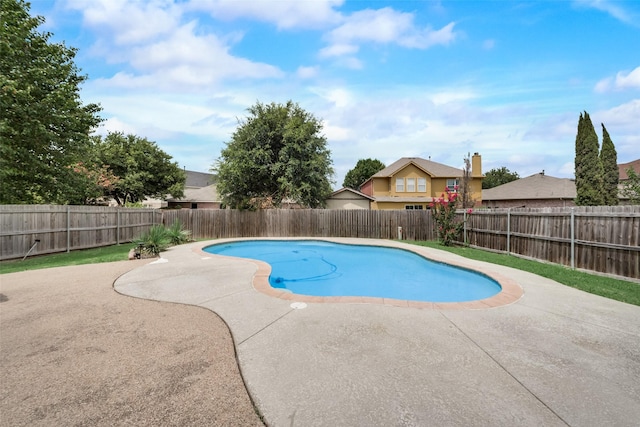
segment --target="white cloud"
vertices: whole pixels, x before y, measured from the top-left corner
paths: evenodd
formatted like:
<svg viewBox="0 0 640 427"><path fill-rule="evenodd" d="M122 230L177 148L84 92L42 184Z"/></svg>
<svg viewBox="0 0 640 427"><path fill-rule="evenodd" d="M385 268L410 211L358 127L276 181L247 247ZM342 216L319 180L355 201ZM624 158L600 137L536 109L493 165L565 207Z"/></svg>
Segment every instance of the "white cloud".
<svg viewBox="0 0 640 427"><path fill-rule="evenodd" d="M154 0L147 2L133 2L126 0L94 0L90 1L78 0L69 0L68 7L82 12L84 25L93 29L104 29L110 34L117 45L141 43L170 32L178 26L181 15L181 9L171 2L160 0Z"/></svg>
<svg viewBox="0 0 640 427"><path fill-rule="evenodd" d="M356 53L359 49L359 46L352 44L336 44L320 49L319 56L323 58L338 56L349 55Z"/></svg>
<svg viewBox="0 0 640 427"><path fill-rule="evenodd" d="M108 133L120 132L126 134L136 134L136 128L130 124L123 122L120 118L116 117L112 117L105 120L99 127L97 133L101 135L105 135Z"/></svg>
<svg viewBox="0 0 640 427"><path fill-rule="evenodd" d="M95 80L96 84L138 89L153 88L174 91L196 91L205 90L225 79L251 79L280 78L285 74L276 67L267 64L254 62L247 59L236 57L229 54L229 48L216 35L196 35L196 22L193 21L178 28L169 36L149 44L136 46L126 51L125 58L133 68L135 72L119 72L111 78Z"/></svg>
<svg viewBox="0 0 640 427"><path fill-rule="evenodd" d="M389 7L376 10L368 9L355 12L344 19L344 23L328 33L326 37L330 42L332 46L348 46L356 42L369 42L381 44L395 44L409 48L425 49L438 44L446 45L455 40L456 34L453 30L455 23L450 23L439 30L434 30L430 27L420 28L416 27L414 23L415 14L411 13L399 12Z"/></svg>
<svg viewBox="0 0 640 427"><path fill-rule="evenodd" d="M610 15L619 21L637 26L639 25L638 18L634 13L626 9L622 5L625 3L617 1L618 2L607 0L575 0L574 3L579 7L591 8L599 10Z"/></svg>
<svg viewBox="0 0 640 427"><path fill-rule="evenodd" d="M206 11L217 19L232 20L242 18L248 18L275 24L280 29L305 28L324 28L328 25L334 24L340 21L341 15L334 9L343 4L344 0L315 0L311 1L291 0L281 0L277 1L267 0L240 1L235 0L192 0L187 7L191 9Z"/></svg>
<svg viewBox="0 0 640 427"><path fill-rule="evenodd" d="M484 41L483 41L482 45L483 49L488 50L492 50L495 46L496 43L494 39L488 39Z"/></svg>
<svg viewBox="0 0 640 427"><path fill-rule="evenodd" d="M607 77L597 82L593 90L597 93L605 93L610 91L612 87L613 80L611 77Z"/></svg>
<svg viewBox="0 0 640 427"><path fill-rule="evenodd" d="M606 93L612 90L616 90L640 88L640 66L629 72L618 72L615 77L607 77L599 81L594 87L594 91L598 93Z"/></svg>
<svg viewBox="0 0 640 427"><path fill-rule="evenodd" d="M309 79L317 76L318 72L318 68L317 67L307 66L301 66L297 68L296 74L297 76L302 79Z"/></svg>
<svg viewBox="0 0 640 427"><path fill-rule="evenodd" d="M632 71L625 75L625 74L621 72L617 73L615 81L615 87L620 89L631 88L640 88L640 66Z"/></svg>

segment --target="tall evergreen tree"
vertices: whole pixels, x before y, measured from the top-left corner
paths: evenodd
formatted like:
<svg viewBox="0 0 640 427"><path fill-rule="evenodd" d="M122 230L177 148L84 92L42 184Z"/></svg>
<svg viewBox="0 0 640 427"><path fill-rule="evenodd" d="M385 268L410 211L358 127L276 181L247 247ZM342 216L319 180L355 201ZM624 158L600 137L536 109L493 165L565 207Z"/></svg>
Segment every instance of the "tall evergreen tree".
<svg viewBox="0 0 640 427"><path fill-rule="evenodd" d="M600 158L603 170L603 190L604 204L611 206L618 205L619 201L618 193L619 171L617 163L617 152L608 132L603 123L602 125L603 137Z"/></svg>
<svg viewBox="0 0 640 427"><path fill-rule="evenodd" d="M580 115L575 145L575 179L577 196L575 200L576 205L581 206L597 206L604 204L602 177L603 176L602 167L599 156L599 149L598 138L588 113L586 111Z"/></svg>

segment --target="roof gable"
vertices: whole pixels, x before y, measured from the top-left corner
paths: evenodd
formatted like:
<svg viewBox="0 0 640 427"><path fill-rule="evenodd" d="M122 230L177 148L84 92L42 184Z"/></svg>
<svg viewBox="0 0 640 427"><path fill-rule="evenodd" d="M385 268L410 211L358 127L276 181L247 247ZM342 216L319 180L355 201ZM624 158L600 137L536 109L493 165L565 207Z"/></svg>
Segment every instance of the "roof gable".
<svg viewBox="0 0 640 427"><path fill-rule="evenodd" d="M462 169L459 169L436 162L417 157L403 157L372 176L372 178L388 178L393 176L409 165L413 165L420 169L430 176L438 178L458 178L462 176Z"/></svg>
<svg viewBox="0 0 640 427"><path fill-rule="evenodd" d="M348 187L344 187L340 189L333 192L329 198L334 198L334 197L348 193L352 193L352 194L362 198L365 198L369 200L375 200L374 198L370 196Z"/></svg>

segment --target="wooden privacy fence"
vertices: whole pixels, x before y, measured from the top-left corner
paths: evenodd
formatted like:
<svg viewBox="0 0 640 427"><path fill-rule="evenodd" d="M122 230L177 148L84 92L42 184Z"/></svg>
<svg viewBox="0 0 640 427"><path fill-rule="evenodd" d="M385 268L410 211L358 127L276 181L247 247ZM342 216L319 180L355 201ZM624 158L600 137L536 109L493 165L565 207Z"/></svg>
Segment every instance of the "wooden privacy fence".
<svg viewBox="0 0 640 427"><path fill-rule="evenodd" d="M162 223L162 214L159 210L109 207L42 205L0 205L0 260L22 258L28 253L32 255L60 252L111 245L131 241L139 236L153 225Z"/></svg>
<svg viewBox="0 0 640 427"><path fill-rule="evenodd" d="M395 239L399 237L399 227L401 227L402 238L408 240L435 240L433 221L429 211L391 210L366 210L284 209L282 210L262 210L253 212L232 210L186 210L164 211L163 219L164 225L171 225L175 220L179 220L185 228L191 231L194 238L272 237L345 237Z"/></svg>
<svg viewBox="0 0 640 427"><path fill-rule="evenodd" d="M226 210L173 210L135 209L104 207L40 205L0 205L0 260L24 257L28 253L32 255L67 251L129 242L146 231L154 224L170 225L177 219L197 239L208 238L259 237L344 237L415 240L432 240L437 239L430 210L309 210L305 209L248 211ZM616 207L595 207L475 210L470 216L459 212L460 220L466 215L464 240L472 246L533 258L583 269L640 279L640 206L620 206Z"/></svg>
<svg viewBox="0 0 640 427"><path fill-rule="evenodd" d="M465 239L471 246L524 256L582 269L617 275L636 279L640 278L640 206L617 206L610 207L536 208L477 210L466 216L465 231Z"/></svg>

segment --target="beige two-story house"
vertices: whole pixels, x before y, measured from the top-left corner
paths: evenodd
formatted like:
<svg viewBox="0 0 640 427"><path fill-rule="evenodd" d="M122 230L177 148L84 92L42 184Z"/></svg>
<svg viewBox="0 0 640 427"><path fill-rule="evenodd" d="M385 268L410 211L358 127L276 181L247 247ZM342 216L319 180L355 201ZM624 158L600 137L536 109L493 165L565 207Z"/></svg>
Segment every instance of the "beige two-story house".
<svg viewBox="0 0 640 427"><path fill-rule="evenodd" d="M372 197L371 209L427 209L434 198L439 198L446 188L453 192L461 183L463 170L425 159L416 157L404 157L374 175L361 186L360 191L365 194ZM471 196L477 206L482 203L482 177L481 156L476 152L471 159L471 177L470 186Z"/></svg>

